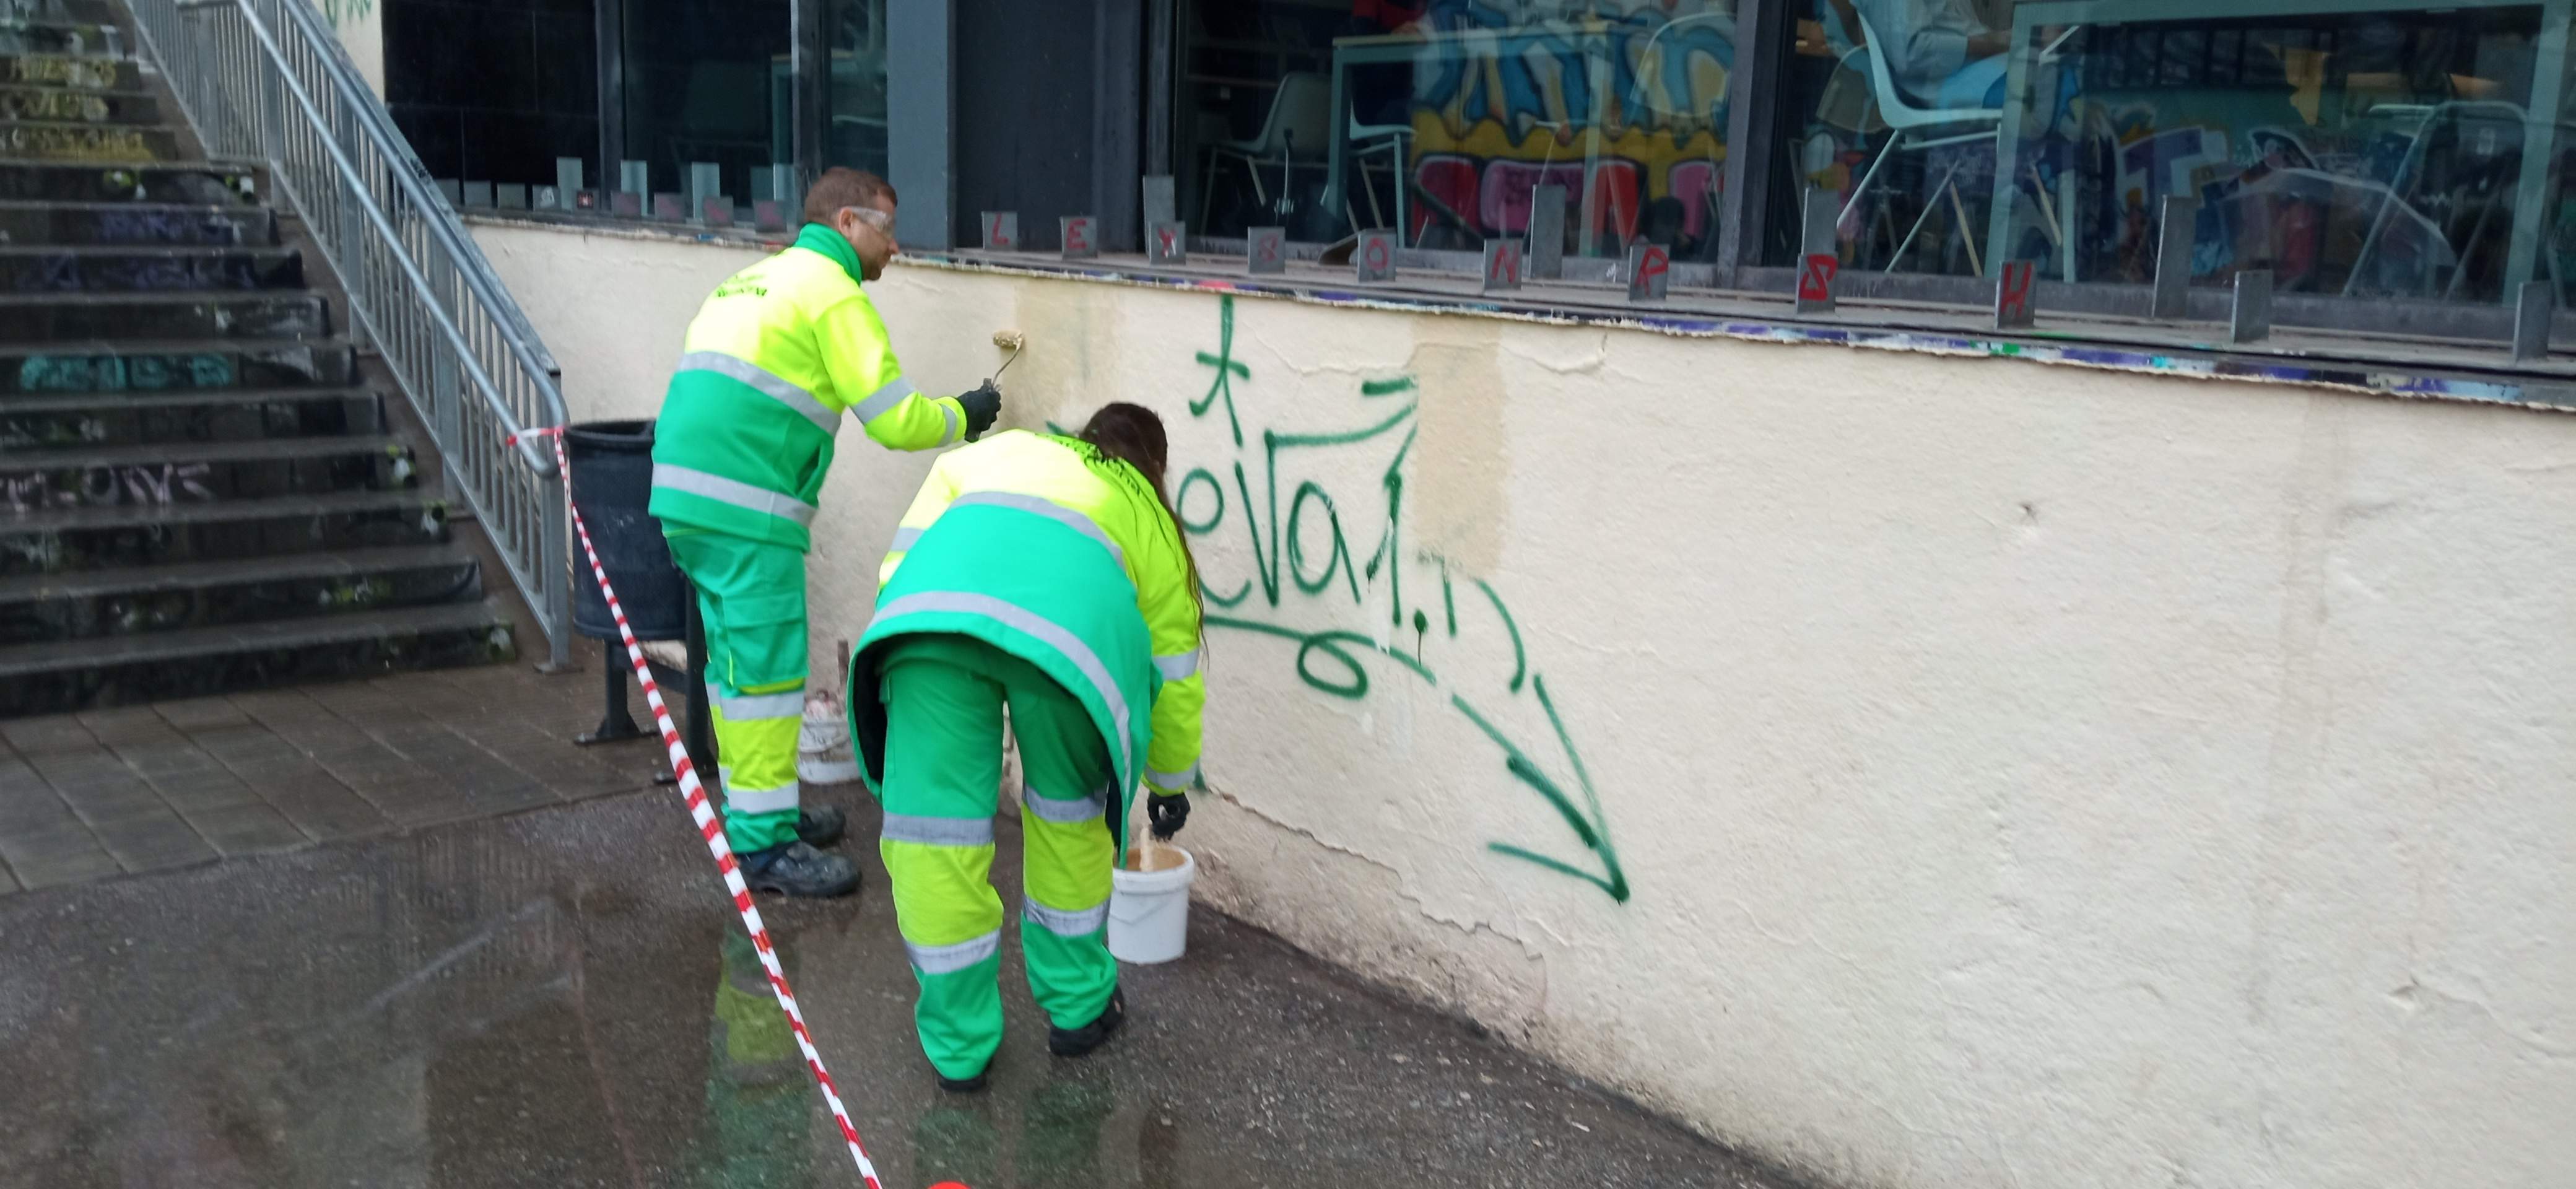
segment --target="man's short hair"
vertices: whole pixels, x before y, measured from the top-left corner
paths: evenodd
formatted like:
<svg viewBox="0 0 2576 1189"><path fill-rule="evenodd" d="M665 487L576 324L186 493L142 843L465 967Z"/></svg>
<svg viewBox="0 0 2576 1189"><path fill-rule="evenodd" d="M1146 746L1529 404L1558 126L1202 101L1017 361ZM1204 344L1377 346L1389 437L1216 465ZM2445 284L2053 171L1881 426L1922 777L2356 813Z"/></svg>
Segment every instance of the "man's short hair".
<svg viewBox="0 0 2576 1189"><path fill-rule="evenodd" d="M839 210L846 207L873 208L881 197L888 205L898 201L893 187L881 177L869 171L846 167L834 167L824 172L805 194L804 220L811 223L832 223Z"/></svg>

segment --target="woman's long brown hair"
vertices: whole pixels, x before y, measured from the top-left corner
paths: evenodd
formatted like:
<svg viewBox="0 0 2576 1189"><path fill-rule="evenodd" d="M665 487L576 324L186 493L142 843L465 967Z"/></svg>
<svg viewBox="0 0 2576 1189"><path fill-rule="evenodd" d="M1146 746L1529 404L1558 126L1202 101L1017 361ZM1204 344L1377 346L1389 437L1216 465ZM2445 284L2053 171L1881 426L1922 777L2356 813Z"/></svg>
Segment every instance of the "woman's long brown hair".
<svg viewBox="0 0 2576 1189"><path fill-rule="evenodd" d="M1168 438L1160 417L1153 411L1137 404L1118 402L1101 407L1078 434L1079 439L1095 448L1101 455L1127 463L1150 485L1171 527L1173 539L1183 558L1188 591L1204 622L1204 606L1199 573L1167 484Z"/></svg>

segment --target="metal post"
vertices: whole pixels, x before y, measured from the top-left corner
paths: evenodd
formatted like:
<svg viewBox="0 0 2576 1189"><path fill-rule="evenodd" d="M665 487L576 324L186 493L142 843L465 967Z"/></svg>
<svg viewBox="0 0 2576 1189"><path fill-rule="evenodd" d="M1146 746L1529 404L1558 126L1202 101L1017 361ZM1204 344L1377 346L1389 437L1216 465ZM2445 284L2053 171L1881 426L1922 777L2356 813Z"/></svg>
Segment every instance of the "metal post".
<svg viewBox="0 0 2576 1189"><path fill-rule="evenodd" d="M1720 201L1717 273L1721 286L1736 284L1741 268L1761 263L1777 153L1757 150L1778 135L1783 73L1791 40L1789 31L1806 7L1791 0L1739 0L1734 43L1737 57L1729 82L1730 101L1724 189Z"/></svg>
<svg viewBox="0 0 2576 1189"><path fill-rule="evenodd" d="M2511 356L2515 362L2529 362L2545 359L2549 351L2549 332L2556 304L2552 282L2530 281L2520 286L2515 314Z"/></svg>
<svg viewBox="0 0 2576 1189"><path fill-rule="evenodd" d="M1840 206L1834 194L1811 186L1805 193L1803 202L1802 251L1797 280L1795 310L1802 314L1829 313L1836 307L1836 280L1839 269L1839 232Z"/></svg>
<svg viewBox="0 0 2576 1189"><path fill-rule="evenodd" d="M1529 276L1550 280L1562 278L1563 273L1564 231L1568 194L1563 186L1545 185L1534 188L1528 226L1527 257Z"/></svg>
<svg viewBox="0 0 2576 1189"><path fill-rule="evenodd" d="M587 185L586 164L583 159L575 157L558 157L556 161L556 190L559 209L571 209L573 198Z"/></svg>
<svg viewBox="0 0 2576 1189"><path fill-rule="evenodd" d="M1140 182L1142 223L1150 240L1154 228L1158 225L1178 221L1175 179L1169 175L1148 175Z"/></svg>
<svg viewBox="0 0 2576 1189"><path fill-rule="evenodd" d="M2181 320L2187 316L2194 227L2198 205L2197 200L2182 196L2168 196L2163 199L2159 223L2159 240L2156 253L2156 267L2150 316L2158 320Z"/></svg>
<svg viewBox="0 0 2576 1189"><path fill-rule="evenodd" d="M709 162L690 162L685 195L686 208L691 219L703 219L703 210L706 200L722 192L720 165Z"/></svg>
<svg viewBox="0 0 2576 1189"><path fill-rule="evenodd" d="M2270 335L2272 320L2273 275L2270 270L2245 270L2236 274L2233 305L2231 310L2230 342L2242 344L2261 341Z"/></svg>

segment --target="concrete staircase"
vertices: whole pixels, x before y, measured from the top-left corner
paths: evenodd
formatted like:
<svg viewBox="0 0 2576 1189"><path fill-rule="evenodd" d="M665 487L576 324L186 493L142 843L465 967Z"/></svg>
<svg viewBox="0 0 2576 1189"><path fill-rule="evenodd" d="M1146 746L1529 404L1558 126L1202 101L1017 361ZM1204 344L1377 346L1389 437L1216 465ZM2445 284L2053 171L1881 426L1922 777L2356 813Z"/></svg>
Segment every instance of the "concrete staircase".
<svg viewBox="0 0 2576 1189"><path fill-rule="evenodd" d="M486 597L486 564L471 540L453 535L434 459L400 399L373 383L317 255L298 248L294 222L269 207L258 170L202 161L167 93L138 69L121 12L51 3L39 19L0 20L0 718L501 659L516 656L510 615Z"/></svg>

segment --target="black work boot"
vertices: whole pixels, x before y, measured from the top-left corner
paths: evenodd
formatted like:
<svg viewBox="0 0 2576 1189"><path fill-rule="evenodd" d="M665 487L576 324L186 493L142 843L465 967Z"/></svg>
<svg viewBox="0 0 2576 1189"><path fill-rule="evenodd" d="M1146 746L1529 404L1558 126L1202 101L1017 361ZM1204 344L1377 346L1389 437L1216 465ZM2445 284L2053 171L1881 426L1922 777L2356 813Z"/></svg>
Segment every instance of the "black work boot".
<svg viewBox="0 0 2576 1189"><path fill-rule="evenodd" d="M985 1089L989 1081L991 1066L989 1061L985 1068L979 1070L969 1078L953 1079L943 1074L937 1074L938 1087L943 1091L953 1094L970 1094L977 1093Z"/></svg>
<svg viewBox="0 0 2576 1189"><path fill-rule="evenodd" d="M800 808L795 830L798 840L813 848L827 848L841 840L845 831L846 813L837 806L824 805L810 808Z"/></svg>
<svg viewBox="0 0 2576 1189"><path fill-rule="evenodd" d="M754 890L777 893L793 897L826 898L848 895L857 889L861 878L855 865L847 858L824 853L799 840L738 856L738 862L748 886Z"/></svg>
<svg viewBox="0 0 2576 1189"><path fill-rule="evenodd" d="M1065 1057L1077 1057L1086 1055L1101 1046L1124 1022L1123 989L1117 989L1100 1015L1090 1023L1074 1030L1050 1026L1048 1047L1052 1054Z"/></svg>

